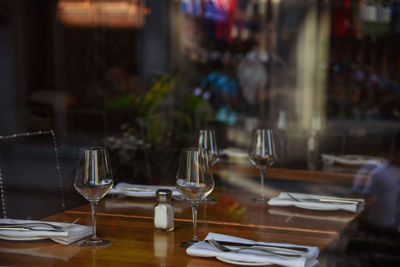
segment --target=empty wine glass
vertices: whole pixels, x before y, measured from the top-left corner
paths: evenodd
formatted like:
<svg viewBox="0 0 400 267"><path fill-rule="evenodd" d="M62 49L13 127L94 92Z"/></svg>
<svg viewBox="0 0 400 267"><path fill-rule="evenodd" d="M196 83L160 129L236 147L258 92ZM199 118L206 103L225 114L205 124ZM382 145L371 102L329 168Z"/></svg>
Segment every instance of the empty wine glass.
<svg viewBox="0 0 400 267"><path fill-rule="evenodd" d="M269 129L257 129L253 134L249 151L249 158L252 164L256 166L260 170L261 186L261 192L260 196L254 199L256 201L260 201L265 202L264 189L264 175L267 168L273 164L277 157L274 141L273 135L273 131Z"/></svg>
<svg viewBox="0 0 400 267"><path fill-rule="evenodd" d="M209 163L211 167L217 162L219 158L218 149L216 141L216 136L214 130L210 129L203 129L199 131L198 145L198 149L204 149L207 151L208 159Z"/></svg>
<svg viewBox="0 0 400 267"><path fill-rule="evenodd" d="M113 186L113 181L111 167L108 157L107 151L101 147L94 147L92 148L86 148L82 149L78 163L74 184L75 189L90 202L91 206L92 222L92 236L90 237L81 244L82 247L91 247L91 248L108 246L112 241L99 239L96 235L96 209L98 201L104 197Z"/></svg>
<svg viewBox="0 0 400 267"><path fill-rule="evenodd" d="M198 241L197 234L197 210L201 200L207 197L212 191L214 187L214 183L209 164L207 154L205 150L189 149L185 149L181 151L179 162L179 165L176 177L176 186L179 192L181 192L192 205L193 227L193 236L192 240L180 242L177 246L185 247Z"/></svg>

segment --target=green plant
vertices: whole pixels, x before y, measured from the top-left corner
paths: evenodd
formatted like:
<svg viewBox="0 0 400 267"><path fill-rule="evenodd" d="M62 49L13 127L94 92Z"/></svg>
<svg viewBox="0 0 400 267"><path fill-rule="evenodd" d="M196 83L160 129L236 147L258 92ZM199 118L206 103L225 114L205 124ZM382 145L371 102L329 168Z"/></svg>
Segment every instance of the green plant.
<svg viewBox="0 0 400 267"><path fill-rule="evenodd" d="M106 108L110 111L131 111L139 120L140 126L146 127L147 139L150 143L159 143L162 139L162 137L166 129L166 124L161 112L160 107L162 102L173 90L175 84L172 76L165 75L160 78L145 92L140 94L132 93L131 94L118 96L110 100L106 104Z"/></svg>

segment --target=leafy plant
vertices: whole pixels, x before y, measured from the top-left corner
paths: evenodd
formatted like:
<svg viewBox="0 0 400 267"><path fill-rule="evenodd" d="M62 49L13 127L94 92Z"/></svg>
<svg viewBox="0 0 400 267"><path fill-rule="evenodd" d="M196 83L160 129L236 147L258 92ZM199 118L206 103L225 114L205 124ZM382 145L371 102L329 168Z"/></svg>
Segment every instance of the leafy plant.
<svg viewBox="0 0 400 267"><path fill-rule="evenodd" d="M133 114L139 118L140 126L145 126L147 133L147 140L152 143L157 143L161 141L163 133L165 132L166 124L161 113L160 108L161 103L174 88L174 78L167 75L165 75L160 78L145 92L141 94L132 93L127 95L122 95L109 100L106 104L106 108L111 111L132 111Z"/></svg>

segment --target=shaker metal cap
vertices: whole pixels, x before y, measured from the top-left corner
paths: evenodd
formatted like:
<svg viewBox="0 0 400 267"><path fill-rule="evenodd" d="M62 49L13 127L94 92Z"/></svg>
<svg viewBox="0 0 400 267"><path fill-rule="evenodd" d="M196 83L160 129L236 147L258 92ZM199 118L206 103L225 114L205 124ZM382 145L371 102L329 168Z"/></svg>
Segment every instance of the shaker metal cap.
<svg viewBox="0 0 400 267"><path fill-rule="evenodd" d="M156 196L159 197L163 197L170 198L172 194L172 191L168 189L158 189L156 192Z"/></svg>

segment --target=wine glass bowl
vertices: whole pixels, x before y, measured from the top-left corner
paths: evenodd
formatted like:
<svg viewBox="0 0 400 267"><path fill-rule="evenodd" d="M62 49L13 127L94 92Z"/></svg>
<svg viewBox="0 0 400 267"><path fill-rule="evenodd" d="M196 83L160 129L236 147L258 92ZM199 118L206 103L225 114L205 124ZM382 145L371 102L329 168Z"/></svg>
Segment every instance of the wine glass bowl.
<svg viewBox="0 0 400 267"><path fill-rule="evenodd" d="M193 225L193 235L192 240L180 242L178 245L181 247L185 247L198 241L197 236L197 209L200 201L206 198L211 193L214 188L214 183L209 164L206 150L189 149L185 149L181 151L179 162L179 165L176 177L176 186L179 192L181 192L192 205Z"/></svg>
<svg viewBox="0 0 400 267"><path fill-rule="evenodd" d="M248 155L249 159L253 165L257 167L260 171L261 185L261 192L260 196L253 200L265 202L264 189L264 176L266 169L270 167L275 161L277 157L277 152L276 154L274 139L273 135L273 131L269 129L259 129L254 132L252 137Z"/></svg>
<svg viewBox="0 0 400 267"><path fill-rule="evenodd" d="M91 148L85 148L81 150L80 156L77 167L74 184L75 189L90 202L92 211L92 236L79 245L83 247L91 247L91 248L108 246L112 241L99 239L96 235L96 209L98 201L102 199L111 189L113 185L112 171L107 152L103 147L93 147Z"/></svg>

